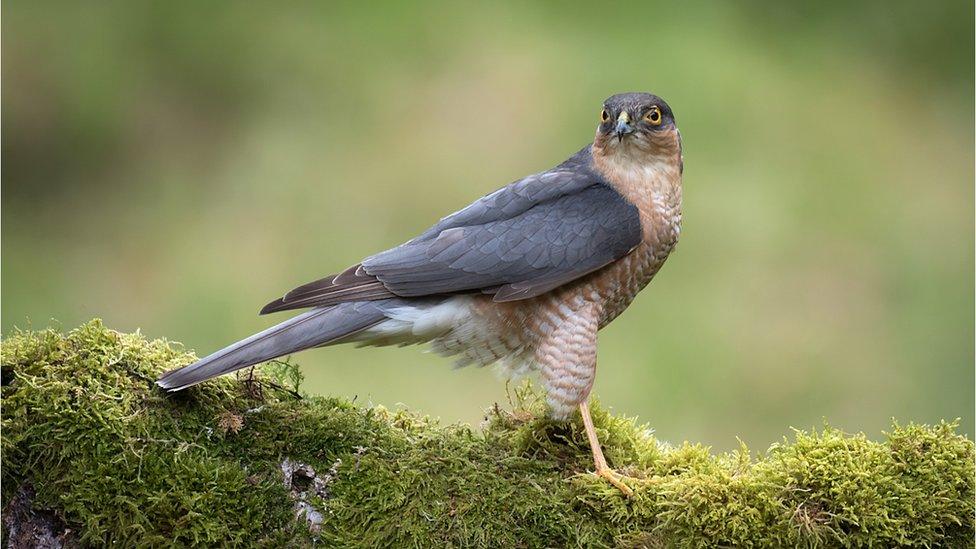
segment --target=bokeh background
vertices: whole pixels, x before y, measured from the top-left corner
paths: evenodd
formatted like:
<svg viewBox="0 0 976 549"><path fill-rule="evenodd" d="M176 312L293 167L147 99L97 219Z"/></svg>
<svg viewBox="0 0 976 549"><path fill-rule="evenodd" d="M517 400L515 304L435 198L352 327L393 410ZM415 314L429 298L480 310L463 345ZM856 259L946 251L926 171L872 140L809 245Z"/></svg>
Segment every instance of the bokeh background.
<svg viewBox="0 0 976 549"><path fill-rule="evenodd" d="M891 419L926 421L961 417L964 431L973 434L974 386L973 257L973 2L718 2L573 4L505 2L308 4L302 7L204 2L37 2L9 0L2 10L2 327L72 327L96 315L113 328L177 340L202 355L281 319L256 316L261 305L292 287L340 269L416 234L436 219L521 176L550 167L590 141L603 98L620 91L650 90L666 98L675 111L685 142L685 216L681 243L663 271L621 319L602 333L596 394L616 411L641 417L668 441L699 440L720 449L737 446L736 437L761 448L797 428L830 424L879 436ZM414 350L337 348L300 354L310 391L419 410L449 421L479 422L484 407L506 400L505 385L487 368L452 371L449 360Z"/></svg>

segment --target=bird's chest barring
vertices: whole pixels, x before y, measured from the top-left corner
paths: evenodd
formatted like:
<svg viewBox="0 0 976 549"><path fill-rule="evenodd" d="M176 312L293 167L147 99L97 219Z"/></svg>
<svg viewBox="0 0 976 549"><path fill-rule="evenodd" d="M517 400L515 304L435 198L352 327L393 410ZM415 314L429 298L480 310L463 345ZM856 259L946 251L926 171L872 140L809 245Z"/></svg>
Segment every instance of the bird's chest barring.
<svg viewBox="0 0 976 549"><path fill-rule="evenodd" d="M599 273L593 282L593 286L598 291L589 293L590 297L599 299L602 311L599 324L601 329L622 313L633 301L641 290L646 287L663 265L677 243L680 224L680 212L677 212L666 224L662 224L653 236L649 237L628 256L616 264L609 267L605 273Z"/></svg>

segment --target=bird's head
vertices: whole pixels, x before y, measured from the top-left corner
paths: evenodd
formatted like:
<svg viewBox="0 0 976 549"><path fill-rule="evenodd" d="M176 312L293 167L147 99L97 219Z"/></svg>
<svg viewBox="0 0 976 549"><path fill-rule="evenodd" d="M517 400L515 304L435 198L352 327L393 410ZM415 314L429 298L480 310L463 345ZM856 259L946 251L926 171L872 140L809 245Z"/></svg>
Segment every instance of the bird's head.
<svg viewBox="0 0 976 549"><path fill-rule="evenodd" d="M646 156L657 156L666 157L680 154L680 139L672 111L666 102L659 97L648 93L625 93L612 96L605 101L599 116L599 123L593 145L604 155L622 154L633 157Z"/></svg>

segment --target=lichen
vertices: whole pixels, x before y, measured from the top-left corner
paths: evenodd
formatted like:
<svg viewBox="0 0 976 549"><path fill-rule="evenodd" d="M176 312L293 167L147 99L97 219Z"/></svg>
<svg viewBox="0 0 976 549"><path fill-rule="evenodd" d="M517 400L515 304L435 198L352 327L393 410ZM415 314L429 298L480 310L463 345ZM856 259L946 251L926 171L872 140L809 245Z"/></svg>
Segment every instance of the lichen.
<svg viewBox="0 0 976 549"><path fill-rule="evenodd" d="M974 446L956 431L956 423L894 425L881 442L827 427L815 432L799 432L755 456L745 448L716 456L700 444L665 445L657 441L645 426L595 407L594 418L612 465L626 473L636 494L630 498L586 471L593 465L580 420L561 423L544 419L539 400L522 395L512 410L489 409L483 428L440 424L411 412L359 407L341 399L301 396L295 367L279 363L272 374L248 373L243 380L223 377L178 394L166 395L152 384L159 372L191 362L194 357L173 343L107 330L97 319L65 335L52 330L15 332L2 342L2 481L5 488L29 484L36 490L35 506L54 511L86 544L324 546L670 547L973 546L974 529ZM313 487L299 491L282 477L283 463L306 467Z"/></svg>

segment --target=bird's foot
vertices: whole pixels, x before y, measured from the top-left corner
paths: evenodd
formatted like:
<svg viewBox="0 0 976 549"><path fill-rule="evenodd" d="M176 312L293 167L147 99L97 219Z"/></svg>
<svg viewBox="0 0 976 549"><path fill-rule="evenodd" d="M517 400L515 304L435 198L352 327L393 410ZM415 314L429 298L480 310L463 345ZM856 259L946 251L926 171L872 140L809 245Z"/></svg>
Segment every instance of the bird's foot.
<svg viewBox="0 0 976 549"><path fill-rule="evenodd" d="M624 496L629 497L633 495L633 490L624 483L622 479L629 478L621 474L606 466L602 467L598 467L595 473L598 476L603 478L622 492Z"/></svg>
<svg viewBox="0 0 976 549"><path fill-rule="evenodd" d="M629 497L633 495L633 490L623 482L624 476L616 472L608 466L607 462L603 454L591 416L588 403L584 400L579 406L584 426L593 455L596 475L605 479L622 492L624 496Z"/></svg>

